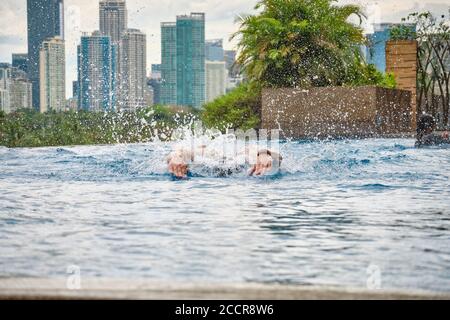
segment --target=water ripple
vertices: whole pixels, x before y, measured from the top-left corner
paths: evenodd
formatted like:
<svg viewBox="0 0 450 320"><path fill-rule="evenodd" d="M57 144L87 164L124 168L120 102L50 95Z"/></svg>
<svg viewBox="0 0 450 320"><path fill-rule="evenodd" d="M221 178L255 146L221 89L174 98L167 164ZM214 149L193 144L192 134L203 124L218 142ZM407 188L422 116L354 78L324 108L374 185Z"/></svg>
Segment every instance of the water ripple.
<svg viewBox="0 0 450 320"><path fill-rule="evenodd" d="M383 287L397 289L405 288L450 291L450 148L414 149L414 141L406 139L367 139L361 140L315 142L305 141L283 143L280 148L284 158L281 174L270 178L247 178L244 172L221 179L215 172L215 167L202 164L196 167L191 178L183 181L174 181L165 171L165 157L173 145L160 143L128 145L25 149L0 148L0 277L21 276L39 277L65 276L69 265L80 265L83 275L97 277L146 277L160 280L245 282L355 286L366 287L368 265L374 264L380 267Z"/></svg>

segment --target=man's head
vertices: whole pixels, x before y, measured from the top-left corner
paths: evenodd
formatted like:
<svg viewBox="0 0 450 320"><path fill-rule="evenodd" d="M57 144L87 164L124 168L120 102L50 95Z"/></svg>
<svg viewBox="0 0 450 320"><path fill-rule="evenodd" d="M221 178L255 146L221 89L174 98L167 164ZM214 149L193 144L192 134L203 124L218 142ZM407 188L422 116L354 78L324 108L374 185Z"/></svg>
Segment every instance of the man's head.
<svg viewBox="0 0 450 320"><path fill-rule="evenodd" d="M433 116L432 116L428 114L422 114L419 118L417 125L417 135L420 137L426 134L432 133L434 131L436 124L435 120L434 120Z"/></svg>

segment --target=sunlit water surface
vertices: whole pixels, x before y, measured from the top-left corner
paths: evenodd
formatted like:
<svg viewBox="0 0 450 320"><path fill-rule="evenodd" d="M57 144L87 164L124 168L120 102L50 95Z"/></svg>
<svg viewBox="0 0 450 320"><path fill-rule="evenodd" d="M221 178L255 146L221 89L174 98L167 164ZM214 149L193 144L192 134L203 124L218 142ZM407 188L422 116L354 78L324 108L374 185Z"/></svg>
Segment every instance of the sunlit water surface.
<svg viewBox="0 0 450 320"><path fill-rule="evenodd" d="M16 149L0 148L0 277L30 276L35 277L65 277L69 265L79 265L83 277L142 278L161 280L239 283L244 282L348 286L364 288L373 283L379 269L381 288L450 291L450 148L414 149L414 140L365 140L322 142L289 142L280 146L284 157L281 176L267 178L252 178L239 174L225 178L213 176L206 166L193 169L196 176L184 181L175 181L165 173L165 157L171 148L170 144L154 143L133 145L68 147L60 148Z"/></svg>

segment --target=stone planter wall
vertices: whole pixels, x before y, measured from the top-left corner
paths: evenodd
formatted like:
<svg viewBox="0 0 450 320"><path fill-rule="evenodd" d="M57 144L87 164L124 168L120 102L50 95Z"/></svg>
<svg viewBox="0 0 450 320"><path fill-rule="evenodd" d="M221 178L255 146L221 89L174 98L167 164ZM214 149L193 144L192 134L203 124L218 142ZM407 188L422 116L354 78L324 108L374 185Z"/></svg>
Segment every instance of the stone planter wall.
<svg viewBox="0 0 450 320"><path fill-rule="evenodd" d="M410 134L412 130L410 126L412 109L411 104L411 92L404 90L387 89L371 86L355 87L357 88L335 87L314 88L307 90L285 88L279 89L264 89L262 93L262 129L282 129L281 136L295 139L306 138L323 138L387 136L394 134Z"/></svg>

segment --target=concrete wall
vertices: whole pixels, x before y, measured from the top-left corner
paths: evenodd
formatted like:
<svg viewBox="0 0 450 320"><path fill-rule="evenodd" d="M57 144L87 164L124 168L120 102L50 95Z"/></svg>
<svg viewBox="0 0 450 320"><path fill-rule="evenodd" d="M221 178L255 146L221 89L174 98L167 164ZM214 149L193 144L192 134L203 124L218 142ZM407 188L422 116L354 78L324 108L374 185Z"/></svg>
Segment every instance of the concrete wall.
<svg viewBox="0 0 450 320"><path fill-rule="evenodd" d="M262 108L261 113L263 129L282 129L282 137L301 138L354 137L361 137L380 136L394 134L410 133L411 93L404 90L396 90L380 88L372 86L365 86L352 88L348 87L332 87L314 88L307 90L286 88L278 89L263 89L262 96Z"/></svg>
<svg viewBox="0 0 450 320"><path fill-rule="evenodd" d="M388 41L386 44L386 72L394 73L397 83L397 88L407 90L411 92L411 98L412 112L414 116L411 117L411 127L415 129L416 128L417 106L417 54L418 46L417 41L401 40L403 41Z"/></svg>

